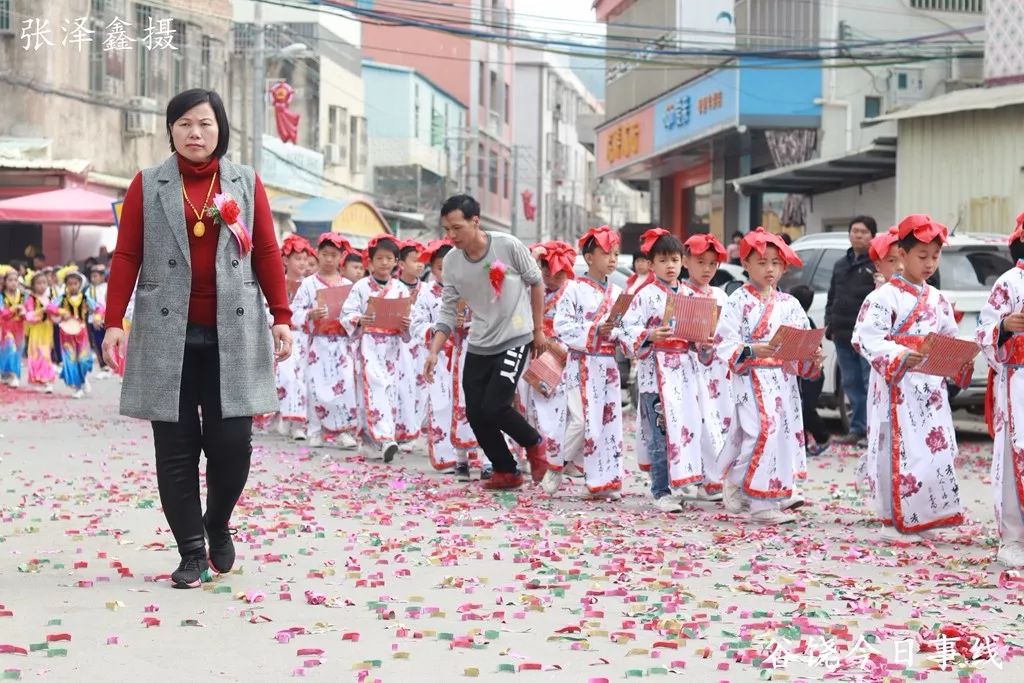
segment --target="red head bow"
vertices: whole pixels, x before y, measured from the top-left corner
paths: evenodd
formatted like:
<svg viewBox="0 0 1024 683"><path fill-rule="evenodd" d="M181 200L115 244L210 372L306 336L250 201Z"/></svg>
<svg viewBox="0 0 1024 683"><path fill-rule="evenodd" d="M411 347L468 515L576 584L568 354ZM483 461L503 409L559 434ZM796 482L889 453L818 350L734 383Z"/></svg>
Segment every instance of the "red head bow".
<svg viewBox="0 0 1024 683"><path fill-rule="evenodd" d="M933 220L929 215L921 214L910 214L899 223L898 230L898 238L902 240L912 235L919 241L923 243L930 243L937 238L942 245L948 238L948 230L946 226Z"/></svg>
<svg viewBox="0 0 1024 683"><path fill-rule="evenodd" d="M426 246L422 248L419 258L420 262L425 263L430 263L441 249L446 246L453 246L449 239L436 239L430 241Z"/></svg>
<svg viewBox="0 0 1024 683"><path fill-rule="evenodd" d="M760 256L764 256L768 246L775 246L783 260L787 265L795 267L803 267L803 262L791 248L784 242L780 236L766 231L763 227L759 226L754 230L748 232L741 241L739 246L741 259L745 260L752 251L756 251Z"/></svg>
<svg viewBox="0 0 1024 683"><path fill-rule="evenodd" d="M422 252L424 248L424 245L416 240L412 239L398 242L400 249L412 248L419 252Z"/></svg>
<svg viewBox="0 0 1024 683"><path fill-rule="evenodd" d="M542 245L544 249L544 253L540 258L542 262L546 263L551 274L551 276L563 271L566 272L569 278L574 278L574 268L576 256L576 251L568 243L561 241L551 241Z"/></svg>
<svg viewBox="0 0 1024 683"><path fill-rule="evenodd" d="M381 241L390 241L396 245L400 249L404 245L393 236L389 234L381 234L373 237L368 241L366 250L368 255L370 250L374 249Z"/></svg>
<svg viewBox="0 0 1024 683"><path fill-rule="evenodd" d="M696 234L685 241L684 246L690 254L699 255L709 250L713 250L719 263L724 263L727 259L727 252L725 248L717 238L710 234Z"/></svg>
<svg viewBox="0 0 1024 683"><path fill-rule="evenodd" d="M582 251L589 239L593 238L599 248L606 252L611 252L612 248L622 243L618 233L607 225L595 228L591 228L578 240L578 246Z"/></svg>
<svg viewBox="0 0 1024 683"><path fill-rule="evenodd" d="M672 235L669 231L662 228L653 228L644 232L641 236L640 250L641 254L646 255L648 254L658 239L663 236Z"/></svg>
<svg viewBox="0 0 1024 683"><path fill-rule="evenodd" d="M317 240L317 246L318 248L326 244L331 244L343 252L350 251L352 247L348 240L338 233L326 232L320 235Z"/></svg>
<svg viewBox="0 0 1024 683"><path fill-rule="evenodd" d="M293 233L286 236L283 240L281 250L282 256L287 257L295 253L305 253L315 255L315 252L307 239L299 235Z"/></svg>
<svg viewBox="0 0 1024 683"><path fill-rule="evenodd" d="M1011 235L1009 239L1010 244L1012 244L1018 240L1024 239L1024 212L1018 215L1016 222L1016 229Z"/></svg>
<svg viewBox="0 0 1024 683"><path fill-rule="evenodd" d="M886 258L892 246L899 241L899 230L896 226L892 226L884 233L878 235L871 240L869 248L869 258L873 261L881 261Z"/></svg>

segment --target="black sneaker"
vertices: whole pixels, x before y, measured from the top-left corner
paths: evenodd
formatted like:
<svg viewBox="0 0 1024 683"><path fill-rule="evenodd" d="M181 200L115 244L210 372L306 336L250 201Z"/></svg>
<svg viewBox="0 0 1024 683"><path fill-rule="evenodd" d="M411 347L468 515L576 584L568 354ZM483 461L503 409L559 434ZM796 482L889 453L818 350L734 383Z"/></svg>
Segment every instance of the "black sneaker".
<svg viewBox="0 0 1024 683"><path fill-rule="evenodd" d="M468 463L458 463L454 469L454 474L457 480L463 482L471 481L471 476Z"/></svg>
<svg viewBox="0 0 1024 683"><path fill-rule="evenodd" d="M205 514L203 518L205 534L209 540L209 563L211 568L219 574L225 574L231 571L236 557L232 536L236 533L236 529L228 528L219 531L210 529L207 525Z"/></svg>
<svg viewBox="0 0 1024 683"><path fill-rule="evenodd" d="M202 574L207 568L207 561L205 556L200 554L189 555L182 558L178 568L171 575L172 587L180 589L187 589L200 587L202 583Z"/></svg>
<svg viewBox="0 0 1024 683"><path fill-rule="evenodd" d="M488 480L492 477L493 471L492 467L488 465L482 468L480 474L481 481Z"/></svg>

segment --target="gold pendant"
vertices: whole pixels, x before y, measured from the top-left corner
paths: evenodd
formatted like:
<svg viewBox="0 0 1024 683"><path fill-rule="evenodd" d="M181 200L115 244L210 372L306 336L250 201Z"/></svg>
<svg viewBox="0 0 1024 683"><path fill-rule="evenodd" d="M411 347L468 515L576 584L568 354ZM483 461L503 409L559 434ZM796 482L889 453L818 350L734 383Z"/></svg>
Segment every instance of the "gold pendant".
<svg viewBox="0 0 1024 683"><path fill-rule="evenodd" d="M197 221L193 227L193 234L198 238L203 237L206 231L204 223L201 221Z"/></svg>

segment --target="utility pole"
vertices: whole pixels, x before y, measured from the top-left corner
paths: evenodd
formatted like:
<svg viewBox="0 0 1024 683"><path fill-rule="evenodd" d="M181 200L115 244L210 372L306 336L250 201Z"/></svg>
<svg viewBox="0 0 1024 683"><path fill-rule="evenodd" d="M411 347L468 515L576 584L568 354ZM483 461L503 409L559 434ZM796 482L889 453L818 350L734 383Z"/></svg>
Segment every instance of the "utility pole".
<svg viewBox="0 0 1024 683"><path fill-rule="evenodd" d="M265 121L265 35L262 17L262 2L256 1L254 6L255 43L254 56L254 76L253 129L252 142L253 146L252 165L257 174L261 173L262 161L262 136L266 126Z"/></svg>

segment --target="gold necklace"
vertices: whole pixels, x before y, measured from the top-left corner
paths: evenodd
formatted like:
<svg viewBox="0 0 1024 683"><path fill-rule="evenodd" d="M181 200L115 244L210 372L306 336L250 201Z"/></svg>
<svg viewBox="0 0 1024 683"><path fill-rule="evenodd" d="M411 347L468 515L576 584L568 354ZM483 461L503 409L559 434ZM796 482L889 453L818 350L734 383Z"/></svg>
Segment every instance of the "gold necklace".
<svg viewBox="0 0 1024 683"><path fill-rule="evenodd" d="M203 237L206 230L202 217L206 210L217 176L217 172L215 172L211 181L209 189L203 204L203 212L196 209L185 191L185 187L183 175L181 176L182 186L182 192L186 201L195 214L197 221L193 227L193 234L198 238Z"/></svg>

